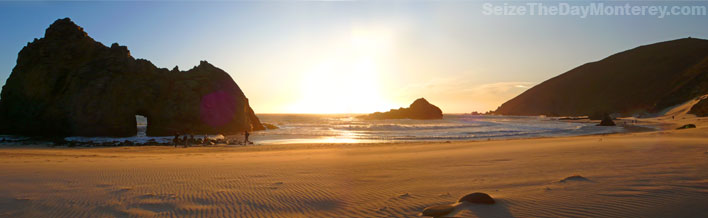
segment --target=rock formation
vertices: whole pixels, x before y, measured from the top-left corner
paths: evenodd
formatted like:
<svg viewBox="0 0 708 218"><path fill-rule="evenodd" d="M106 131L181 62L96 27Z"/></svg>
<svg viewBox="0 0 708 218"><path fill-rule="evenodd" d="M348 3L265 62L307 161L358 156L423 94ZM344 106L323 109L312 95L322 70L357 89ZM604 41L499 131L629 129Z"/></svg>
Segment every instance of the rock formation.
<svg viewBox="0 0 708 218"><path fill-rule="evenodd" d="M457 203L453 204L449 204L430 206L425 208L421 214L422 216L441 217L447 217L451 213L456 210L458 206L466 204L496 204L495 200L488 194L479 192L468 194L459 199Z"/></svg>
<svg viewBox="0 0 708 218"><path fill-rule="evenodd" d="M605 113L602 118L601 122L597 125L600 126L614 126L616 125L613 120L611 116L609 114Z"/></svg>
<svg viewBox="0 0 708 218"><path fill-rule="evenodd" d="M239 87L226 72L204 61L188 71L170 70L158 68L148 61L133 58L126 47L114 43L109 48L94 40L68 18L55 21L46 31L44 38L34 40L19 52L17 63L0 94L0 134L55 136L131 136L136 134L136 115L143 115L148 119L147 136L161 136L190 133L197 134L235 133L247 130L260 130L264 128L248 104L248 100Z"/></svg>
<svg viewBox="0 0 708 218"><path fill-rule="evenodd" d="M696 116L703 117L708 116L708 98L704 98L699 101L699 102L692 106L688 113L698 115Z"/></svg>
<svg viewBox="0 0 708 218"><path fill-rule="evenodd" d="M687 38L642 46L612 55L599 61L585 64L535 86L500 106L494 113L504 115L582 116L600 112L619 113L624 116L636 114L653 113L687 101L708 93L708 40Z"/></svg>
<svg viewBox="0 0 708 218"><path fill-rule="evenodd" d="M387 112L377 112L372 114L360 116L360 118L367 119L372 119L376 120L383 119L419 119L423 120L432 119L442 119L443 117L441 109L434 105L430 104L427 100L423 98L419 98L412 103L409 108L405 108L393 109Z"/></svg>
<svg viewBox="0 0 708 218"><path fill-rule="evenodd" d="M445 205L437 205L424 208L422 214L420 215L425 216L438 217L442 217L449 214L455 210L455 205L447 204L443 204Z"/></svg>
<svg viewBox="0 0 708 218"><path fill-rule="evenodd" d="M264 129L268 130L272 130L279 129L279 127L273 124L267 123L262 123L262 124L264 128Z"/></svg>
<svg viewBox="0 0 708 218"><path fill-rule="evenodd" d="M680 130L681 129L685 129L696 128L696 125L694 124L688 124L684 125L680 127L676 128Z"/></svg>
<svg viewBox="0 0 708 218"><path fill-rule="evenodd" d="M477 192L476 192L464 196L457 201L460 202L465 202L479 204L494 204L495 200L489 195L485 193Z"/></svg>

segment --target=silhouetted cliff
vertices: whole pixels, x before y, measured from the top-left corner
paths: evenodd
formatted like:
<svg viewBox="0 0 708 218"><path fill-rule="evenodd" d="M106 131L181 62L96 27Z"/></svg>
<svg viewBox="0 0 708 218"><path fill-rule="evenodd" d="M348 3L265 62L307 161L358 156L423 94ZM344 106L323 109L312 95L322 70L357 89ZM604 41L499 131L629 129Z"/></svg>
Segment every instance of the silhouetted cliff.
<svg viewBox="0 0 708 218"><path fill-rule="evenodd" d="M535 86L518 96L501 105L495 112L496 114L517 115L579 116L600 113L621 113L625 115L630 115L635 113L656 112L668 107L685 102L694 98L708 93L708 40L687 38L642 46L610 56L600 61L585 64Z"/></svg>
<svg viewBox="0 0 708 218"><path fill-rule="evenodd" d="M703 117L708 116L708 98L704 98L699 101L699 102L692 106L688 113Z"/></svg>
<svg viewBox="0 0 708 218"><path fill-rule="evenodd" d="M179 133L235 133L247 130L259 130L264 128L248 104L248 100L239 87L226 72L204 61L188 71L170 70L155 67L150 61L133 58L126 47L113 43L110 48L94 40L68 18L55 21L46 31L43 39L35 39L19 52L16 65L2 90L0 101L0 134L40 135L129 136L137 134L135 115L142 115L148 118L147 134L151 136L161 136Z"/></svg>

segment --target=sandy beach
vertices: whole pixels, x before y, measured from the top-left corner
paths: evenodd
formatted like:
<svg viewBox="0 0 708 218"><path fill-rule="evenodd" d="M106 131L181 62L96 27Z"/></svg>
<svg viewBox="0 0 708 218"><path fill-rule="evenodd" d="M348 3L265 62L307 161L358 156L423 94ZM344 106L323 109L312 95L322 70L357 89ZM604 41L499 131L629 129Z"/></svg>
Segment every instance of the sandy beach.
<svg viewBox="0 0 708 218"><path fill-rule="evenodd" d="M224 217L247 218L398 218L409 217L534 218L708 218L708 21L708 0L672 1L373 1L280 1L0 1L0 130L0 218Z"/></svg>
<svg viewBox="0 0 708 218"><path fill-rule="evenodd" d="M493 205L469 205L457 208L450 216L463 217L707 217L708 211L705 202L708 194L708 120L689 117L672 120L663 119L666 126L677 126L683 123L695 123L699 128L692 129L571 137L447 143L333 144L264 145L240 147L202 147L180 148L152 146L142 147L82 148L48 148L39 146L3 147L0 153L0 217L128 217L132 216L181 217L418 217L424 207L455 202L463 195L474 192L486 192L498 201ZM578 174L582 179L563 179Z"/></svg>

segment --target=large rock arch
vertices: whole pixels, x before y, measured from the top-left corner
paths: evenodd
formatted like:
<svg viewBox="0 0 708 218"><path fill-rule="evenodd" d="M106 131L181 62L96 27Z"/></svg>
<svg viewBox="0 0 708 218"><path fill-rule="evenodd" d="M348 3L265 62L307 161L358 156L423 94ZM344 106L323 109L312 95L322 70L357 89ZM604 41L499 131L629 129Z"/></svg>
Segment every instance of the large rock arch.
<svg viewBox="0 0 708 218"><path fill-rule="evenodd" d="M109 48L94 40L68 18L55 21L46 31L44 39L36 39L21 50L18 56L17 63L0 94L0 134L39 135L120 136L131 136L137 134L135 115L148 117L147 135L152 136L162 136L180 133L207 134L221 133L227 134L264 128L248 104L248 100L240 88L226 72L204 61L192 69L185 71L157 68L150 61L133 58L126 47L115 43Z"/></svg>

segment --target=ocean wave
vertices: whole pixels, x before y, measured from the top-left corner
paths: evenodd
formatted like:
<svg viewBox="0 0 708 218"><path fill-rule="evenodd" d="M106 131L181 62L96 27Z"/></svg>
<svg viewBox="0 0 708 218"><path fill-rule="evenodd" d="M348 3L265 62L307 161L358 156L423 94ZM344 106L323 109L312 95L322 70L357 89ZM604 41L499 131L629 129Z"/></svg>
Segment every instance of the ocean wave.
<svg viewBox="0 0 708 218"><path fill-rule="evenodd" d="M390 131L413 130L441 130L450 129L469 128L480 127L483 125L475 124L430 124L426 125L406 124L367 124L365 125L340 125L332 127L332 129L337 130L365 131Z"/></svg>
<svg viewBox="0 0 708 218"><path fill-rule="evenodd" d="M459 115L447 116L442 120L392 120L374 121L352 119L348 117L307 115L270 116L264 115L262 120L266 122L277 123L280 129L253 132L251 139L256 142L277 140L282 141L305 139L312 141L318 139L336 139L341 141L354 140L385 141L434 141L457 140L478 140L506 138L525 138L604 134L624 131L622 127L602 127L589 123L574 123L557 121L539 117L472 116ZM152 142L163 143L170 142L173 137L149 137L145 135L146 125L138 125L138 135L131 137L116 138L106 137L66 137L66 141L102 143L107 142L120 142L129 141L135 143L145 143ZM25 140L27 137L9 136L0 136L0 140Z"/></svg>
<svg viewBox="0 0 708 218"><path fill-rule="evenodd" d="M501 132L487 132L483 134L456 135L418 135L396 136L388 136L374 135L362 136L355 139L368 140L393 141L429 141L452 140L482 140L492 138L502 138L518 136L519 137L530 134L525 132L515 131L505 131Z"/></svg>
<svg viewBox="0 0 708 218"><path fill-rule="evenodd" d="M257 136L265 141L272 139L285 141L289 138L295 140L299 138L307 138L311 140L315 138L321 138L331 140L390 141L429 141L452 140L484 140L490 138L518 138L551 137L580 135L603 134L621 131L621 127L616 128L598 127L590 123L577 123L561 122L542 117L504 116L474 116L457 115L453 116L447 116L442 120L411 120L407 119L397 120L370 121L366 120L340 119L336 117L330 117L323 119L312 116L300 119L296 122L285 123L281 125L282 129L264 131Z"/></svg>
<svg viewBox="0 0 708 218"><path fill-rule="evenodd" d="M135 143L146 143L150 142L163 143L169 143L173 141L174 136L151 137L152 136L141 136L137 136L129 137L84 137L80 136L68 137L64 138L65 141L74 142L97 143L116 143L129 141ZM222 135L206 135L210 139L222 139L225 137ZM203 138L205 135L194 135L195 138Z"/></svg>

